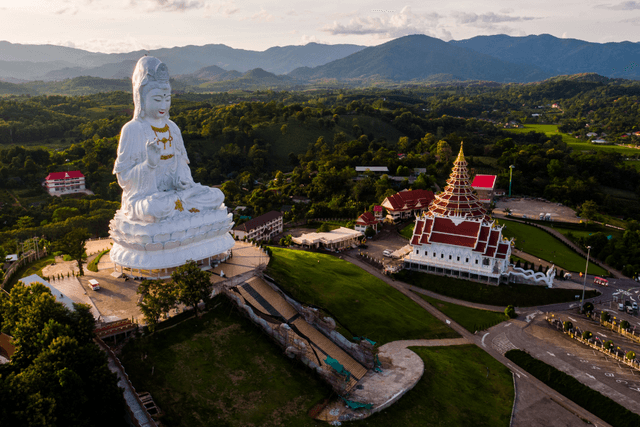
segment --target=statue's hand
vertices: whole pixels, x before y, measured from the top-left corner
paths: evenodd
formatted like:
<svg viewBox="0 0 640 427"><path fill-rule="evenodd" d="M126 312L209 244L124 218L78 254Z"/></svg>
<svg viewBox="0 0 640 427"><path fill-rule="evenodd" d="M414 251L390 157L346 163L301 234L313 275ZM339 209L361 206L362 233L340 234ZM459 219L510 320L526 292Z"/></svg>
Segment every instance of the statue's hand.
<svg viewBox="0 0 640 427"><path fill-rule="evenodd" d="M161 154L160 155L161 150L158 144L156 139L152 141L147 141L146 145L147 151L147 161L149 165L153 168L157 166L160 160Z"/></svg>
<svg viewBox="0 0 640 427"><path fill-rule="evenodd" d="M180 190L185 190L191 187L191 183L186 179L182 177L178 177L175 184L177 189Z"/></svg>

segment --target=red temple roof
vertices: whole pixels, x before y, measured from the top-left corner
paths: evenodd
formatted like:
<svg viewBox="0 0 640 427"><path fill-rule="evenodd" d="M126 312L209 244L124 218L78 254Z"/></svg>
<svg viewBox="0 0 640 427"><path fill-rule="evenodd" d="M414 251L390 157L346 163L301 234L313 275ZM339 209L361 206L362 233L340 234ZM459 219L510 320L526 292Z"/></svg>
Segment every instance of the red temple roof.
<svg viewBox="0 0 640 427"><path fill-rule="evenodd" d="M408 191L401 191L387 198L386 200L394 211L411 210L417 207L427 207L434 198L433 192L429 190L410 190Z"/></svg>
<svg viewBox="0 0 640 427"><path fill-rule="evenodd" d="M70 179L81 178L85 176L79 171L69 171L67 172L57 172L49 173L45 179L48 180L53 180Z"/></svg>
<svg viewBox="0 0 640 427"><path fill-rule="evenodd" d="M471 185L473 188L484 189L493 189L496 182L497 176L493 175L476 175Z"/></svg>
<svg viewBox="0 0 640 427"><path fill-rule="evenodd" d="M379 223L379 220L375 218L374 214L370 212L366 212L361 215L360 215L356 221L356 224L369 226L370 225L375 225Z"/></svg>

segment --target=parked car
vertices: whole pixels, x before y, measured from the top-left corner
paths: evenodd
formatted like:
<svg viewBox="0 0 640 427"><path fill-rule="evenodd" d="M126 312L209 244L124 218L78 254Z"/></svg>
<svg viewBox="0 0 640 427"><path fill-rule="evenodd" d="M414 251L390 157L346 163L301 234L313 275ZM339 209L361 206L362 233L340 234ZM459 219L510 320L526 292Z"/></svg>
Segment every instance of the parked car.
<svg viewBox="0 0 640 427"><path fill-rule="evenodd" d="M392 251L389 249L387 249L383 251L383 256L388 257L392 257Z"/></svg>
<svg viewBox="0 0 640 427"><path fill-rule="evenodd" d="M632 304L632 308L636 311L638 310L638 306L637 302L633 302Z"/></svg>
<svg viewBox="0 0 640 427"><path fill-rule="evenodd" d="M100 289L100 286L98 281L94 279L90 279L88 282L90 287L95 291Z"/></svg>
<svg viewBox="0 0 640 427"><path fill-rule="evenodd" d="M618 305L618 310L620 311L624 311L625 309L624 304L620 303Z"/></svg>

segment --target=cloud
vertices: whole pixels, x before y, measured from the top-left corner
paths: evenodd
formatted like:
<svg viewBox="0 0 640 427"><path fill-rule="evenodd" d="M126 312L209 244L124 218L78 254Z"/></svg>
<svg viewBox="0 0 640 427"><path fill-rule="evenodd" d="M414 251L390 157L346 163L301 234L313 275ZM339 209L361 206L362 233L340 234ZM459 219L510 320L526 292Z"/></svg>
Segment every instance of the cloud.
<svg viewBox="0 0 640 427"><path fill-rule="evenodd" d="M492 12L481 14L461 12L456 12L452 14L458 24L480 24L481 26L485 24L493 24L507 22L517 22L533 20L539 18L531 17L510 16L505 14L496 14Z"/></svg>
<svg viewBox="0 0 640 427"><path fill-rule="evenodd" d="M612 6L607 5L605 6L607 9L616 10L636 10L640 9L640 2L634 1L626 1Z"/></svg>
<svg viewBox="0 0 640 427"><path fill-rule="evenodd" d="M240 18L241 21L246 20L251 20L259 22L270 22L274 20L274 16L273 15L268 13L264 8L261 8L260 12L258 12L254 14L249 17L246 17Z"/></svg>
<svg viewBox="0 0 640 427"><path fill-rule="evenodd" d="M235 14L241 10L237 7L233 1L226 1L213 5L207 5L207 9L215 14L221 15L225 17L229 17Z"/></svg>
<svg viewBox="0 0 640 427"><path fill-rule="evenodd" d="M75 41L45 40L44 43L49 44L76 48L92 52L113 53L126 53L141 50L152 50L164 47L166 46L142 43L134 37L127 37L129 38L117 39L84 39L80 41Z"/></svg>
<svg viewBox="0 0 640 427"><path fill-rule="evenodd" d="M326 42L322 41L317 37L313 35L314 36L310 36L305 34L299 39L299 43L297 44L303 45L307 45L305 44L312 43L327 44Z"/></svg>
<svg viewBox="0 0 640 427"><path fill-rule="evenodd" d="M154 6L159 8L164 11L184 12L188 10L195 9L200 9L205 6L204 1L198 0L153 0Z"/></svg>
<svg viewBox="0 0 640 427"><path fill-rule="evenodd" d="M76 15L78 12L79 11L77 7L65 7L54 11L54 14L59 15L66 15L64 14L71 15Z"/></svg>
<svg viewBox="0 0 640 427"><path fill-rule="evenodd" d="M374 35L380 38L394 38L412 34L432 34L430 31L436 27L441 16L436 13L417 14L413 13L409 7L404 7L400 12L391 14L383 14L380 16L374 16L356 17L350 20L348 24L344 24L334 21L333 24L324 26L321 31L334 35Z"/></svg>

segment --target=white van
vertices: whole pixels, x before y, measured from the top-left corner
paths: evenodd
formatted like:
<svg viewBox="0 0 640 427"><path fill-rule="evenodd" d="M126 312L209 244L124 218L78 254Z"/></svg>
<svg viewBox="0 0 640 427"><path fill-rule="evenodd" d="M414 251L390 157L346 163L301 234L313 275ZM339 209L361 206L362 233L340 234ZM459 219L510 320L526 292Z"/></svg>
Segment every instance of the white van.
<svg viewBox="0 0 640 427"><path fill-rule="evenodd" d="M383 251L383 256L388 257L392 257L392 251L388 249L387 249Z"/></svg>
<svg viewBox="0 0 640 427"><path fill-rule="evenodd" d="M100 286L98 281L94 279L90 279L88 282L90 287L95 291L100 289Z"/></svg>

